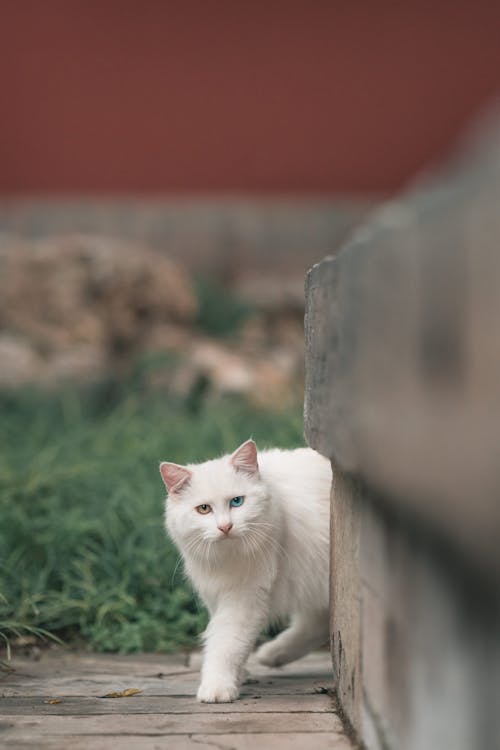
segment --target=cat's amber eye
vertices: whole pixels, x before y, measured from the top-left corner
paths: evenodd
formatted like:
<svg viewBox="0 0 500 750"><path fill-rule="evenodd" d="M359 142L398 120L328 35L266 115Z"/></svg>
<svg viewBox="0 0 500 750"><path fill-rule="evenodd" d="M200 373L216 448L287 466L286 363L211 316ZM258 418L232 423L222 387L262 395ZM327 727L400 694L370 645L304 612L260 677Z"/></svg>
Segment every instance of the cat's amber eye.
<svg viewBox="0 0 500 750"><path fill-rule="evenodd" d="M196 509L198 513L203 514L207 514L211 512L211 506L207 504L202 504L198 506L197 505Z"/></svg>

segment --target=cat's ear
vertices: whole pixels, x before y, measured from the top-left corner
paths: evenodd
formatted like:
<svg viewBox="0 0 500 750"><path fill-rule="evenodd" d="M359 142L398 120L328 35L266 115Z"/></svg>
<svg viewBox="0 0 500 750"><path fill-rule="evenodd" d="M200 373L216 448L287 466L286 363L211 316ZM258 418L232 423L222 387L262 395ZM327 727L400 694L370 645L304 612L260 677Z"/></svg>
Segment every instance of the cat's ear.
<svg viewBox="0 0 500 750"><path fill-rule="evenodd" d="M185 467L177 464L166 462L162 462L160 465L160 473L169 494L178 492L189 484L192 476L191 471Z"/></svg>
<svg viewBox="0 0 500 750"><path fill-rule="evenodd" d="M257 455L257 447L253 440L250 439L241 445L231 456L231 463L236 470L244 472L251 475L257 475L259 470Z"/></svg>

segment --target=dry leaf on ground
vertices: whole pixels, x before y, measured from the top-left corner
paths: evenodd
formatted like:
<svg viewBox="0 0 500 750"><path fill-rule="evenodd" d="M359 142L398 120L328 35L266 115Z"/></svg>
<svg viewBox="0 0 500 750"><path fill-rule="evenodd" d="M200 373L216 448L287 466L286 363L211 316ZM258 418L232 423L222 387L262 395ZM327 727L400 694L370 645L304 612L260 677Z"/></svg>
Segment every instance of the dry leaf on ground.
<svg viewBox="0 0 500 750"><path fill-rule="evenodd" d="M143 692L142 690L137 688L128 688L121 691L116 691L103 695L102 698L113 698L130 697Z"/></svg>

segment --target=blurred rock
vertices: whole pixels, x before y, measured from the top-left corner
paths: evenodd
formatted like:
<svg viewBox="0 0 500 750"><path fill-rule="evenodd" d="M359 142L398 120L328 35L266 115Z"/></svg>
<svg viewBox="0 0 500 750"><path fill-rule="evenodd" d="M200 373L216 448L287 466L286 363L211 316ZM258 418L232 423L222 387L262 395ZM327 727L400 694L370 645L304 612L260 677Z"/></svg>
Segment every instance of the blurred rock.
<svg viewBox="0 0 500 750"><path fill-rule="evenodd" d="M196 303L189 278L180 266L159 253L150 249L99 236L69 235L31 244L9 235L0 239L0 331L10 333L2 342L0 383L7 383L30 380L91 379L98 376L117 359L143 350L145 341L157 327L191 323L196 313Z"/></svg>
<svg viewBox="0 0 500 750"><path fill-rule="evenodd" d="M147 384L186 398L201 388L203 392L244 395L258 405L279 406L301 397L303 374L303 313L302 284L287 279L254 277L229 292L248 300L250 313L242 325L224 338L209 337L197 320L197 303L190 278L181 267L157 251L102 236L68 235L31 243L9 235L0 238L0 387L34 382L46 386L67 382L92 382L111 372L116 373L135 365ZM224 300L216 296L209 302L219 314Z"/></svg>
<svg viewBox="0 0 500 750"><path fill-rule="evenodd" d="M168 350L186 352L192 342L193 334L192 328L185 325L158 322L145 333L142 343L144 350L156 352Z"/></svg>
<svg viewBox="0 0 500 750"><path fill-rule="evenodd" d="M87 343L82 343L56 353L48 359L40 373L40 379L44 386L56 382L75 380L79 382L91 381L98 375L104 373L109 366L109 361L104 350L100 347Z"/></svg>
<svg viewBox="0 0 500 750"><path fill-rule="evenodd" d="M0 386L10 386L23 385L39 375L43 362L28 342L7 333L0 334Z"/></svg>
<svg viewBox="0 0 500 750"><path fill-rule="evenodd" d="M248 350L262 350L262 348L285 348L289 353L293 354L302 361L304 344L304 332L303 316L290 315L285 310L281 313L265 314L257 314L248 319L243 326L239 337L240 343Z"/></svg>
<svg viewBox="0 0 500 750"><path fill-rule="evenodd" d="M267 351L263 350L250 352L237 346L209 340L193 340L190 351L170 382L170 388L181 396L187 396L202 379L209 388L218 395L244 395L257 405L277 408L287 405L301 395L301 374L297 370L295 357L285 350Z"/></svg>

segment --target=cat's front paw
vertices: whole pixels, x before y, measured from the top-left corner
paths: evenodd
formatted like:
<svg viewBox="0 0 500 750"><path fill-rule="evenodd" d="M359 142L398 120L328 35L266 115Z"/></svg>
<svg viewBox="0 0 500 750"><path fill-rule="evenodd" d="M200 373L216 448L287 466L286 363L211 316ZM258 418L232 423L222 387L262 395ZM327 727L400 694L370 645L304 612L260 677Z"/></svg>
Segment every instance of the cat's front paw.
<svg viewBox="0 0 500 750"><path fill-rule="evenodd" d="M226 703L231 702L238 698L239 694L239 685L232 681L226 679L216 678L204 679L201 683L197 693L197 701L207 703Z"/></svg>

